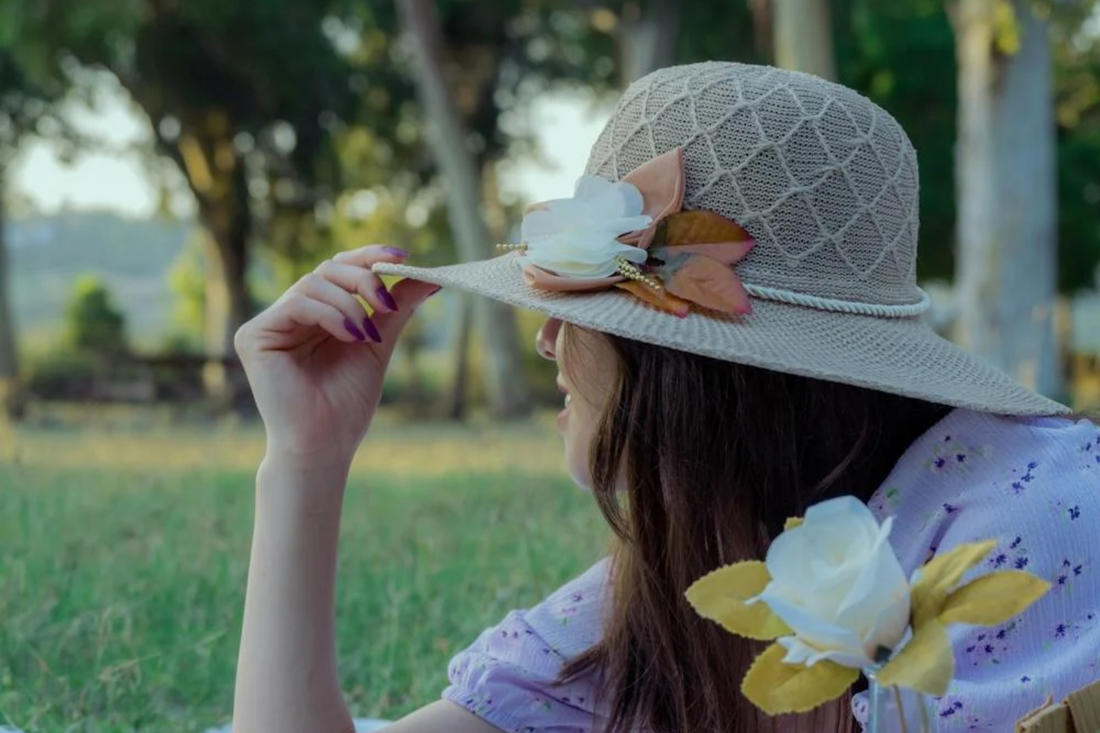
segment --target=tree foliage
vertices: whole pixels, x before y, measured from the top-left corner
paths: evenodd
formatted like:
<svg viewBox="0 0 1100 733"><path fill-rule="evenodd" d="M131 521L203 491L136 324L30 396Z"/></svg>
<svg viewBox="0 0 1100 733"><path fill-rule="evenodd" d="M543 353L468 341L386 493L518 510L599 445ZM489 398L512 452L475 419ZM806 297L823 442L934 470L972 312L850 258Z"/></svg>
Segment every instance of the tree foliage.
<svg viewBox="0 0 1100 733"><path fill-rule="evenodd" d="M75 281L71 298L65 309L65 321L66 345L75 351L105 358L118 357L126 354L129 350L126 332L125 318L112 295L101 279L92 275L83 275Z"/></svg>

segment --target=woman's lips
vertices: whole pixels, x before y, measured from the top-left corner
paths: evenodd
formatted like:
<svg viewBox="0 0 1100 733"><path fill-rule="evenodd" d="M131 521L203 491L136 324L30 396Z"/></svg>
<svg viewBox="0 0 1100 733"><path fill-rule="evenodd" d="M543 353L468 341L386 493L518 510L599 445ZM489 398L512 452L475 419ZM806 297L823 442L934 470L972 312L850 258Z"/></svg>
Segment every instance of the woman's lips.
<svg viewBox="0 0 1100 733"><path fill-rule="evenodd" d="M564 400L564 407L558 416L559 423L567 415L571 401L571 394L560 375L556 382L556 383L560 392L561 392L565 395Z"/></svg>

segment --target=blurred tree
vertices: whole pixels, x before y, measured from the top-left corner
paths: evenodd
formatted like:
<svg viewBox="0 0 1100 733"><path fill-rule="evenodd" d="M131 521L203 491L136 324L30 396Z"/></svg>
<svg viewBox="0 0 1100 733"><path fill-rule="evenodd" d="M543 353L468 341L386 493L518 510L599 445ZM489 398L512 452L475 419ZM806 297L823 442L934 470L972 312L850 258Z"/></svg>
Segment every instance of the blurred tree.
<svg viewBox="0 0 1100 733"><path fill-rule="evenodd" d="M962 344L1046 395L1063 395L1053 325L1057 273L1055 134L1049 25L1026 0L959 0L955 15L959 67L958 194L958 296L960 305L958 337Z"/></svg>
<svg viewBox="0 0 1100 733"><path fill-rule="evenodd" d="M27 394L22 382L17 344L17 327L12 310L10 289L12 280L7 249L7 206L11 192L6 187L7 174L22 142L30 135L43 134L72 143L75 139L72 130L57 113L57 104L65 94L67 86L59 76L46 79L41 83L33 83L6 47L7 39L0 30L0 409L9 419L18 420L24 416ZM63 151L71 154L71 147Z"/></svg>
<svg viewBox="0 0 1100 733"><path fill-rule="evenodd" d="M618 40L622 85L626 86L655 70L673 64L677 55L677 44L683 12L680 0L651 0L647 3L637 0L628 0L623 3Z"/></svg>
<svg viewBox="0 0 1100 733"><path fill-rule="evenodd" d="M30 5L20 0L1 0L0 11L15 24L13 48L33 69L50 76L73 62L113 72L150 120L158 151L173 160L185 176L208 236L206 352L215 359L207 373L211 394L228 405L242 395L244 384L228 382L220 360L231 354L235 329L252 314L252 301L245 286L249 249L253 242L257 213L264 206L301 208L329 195L338 170L330 146L333 129L357 111L358 95L351 87L349 67L330 35L340 30L325 22L332 3L325 0L267 0L237 4L212 0L178 3L167 0L58 0Z"/></svg>
<svg viewBox="0 0 1100 733"><path fill-rule="evenodd" d="M71 297L65 309L65 345L76 352L86 353L98 358L110 360L127 354L129 350L124 316L104 282L94 275L83 275L75 281Z"/></svg>
<svg viewBox="0 0 1100 733"><path fill-rule="evenodd" d="M1055 69L1056 120L1059 128L1058 155L1058 189L1059 289L1065 293L1100 287L1100 35L1097 31L1096 18L1100 17L1100 3L1096 0L1078 0L1074 3L1057 5L1052 16L1052 29Z"/></svg>
<svg viewBox="0 0 1100 733"><path fill-rule="evenodd" d="M460 116L445 77L440 21L432 0L397 0L404 26L414 49L421 102L430 120L428 138L442 174L447 180L446 192L450 217L460 254L464 262L485 259L493 254L493 238L480 210L481 178L476 159L468 147L469 133ZM510 307L486 298L478 298L474 307L480 323L487 353L486 385L492 409L497 416L509 418L525 415L530 411L530 399L523 377L515 321Z"/></svg>
<svg viewBox="0 0 1100 733"><path fill-rule="evenodd" d="M775 62L777 66L810 73L829 80L837 79L830 6L828 0L772 0L773 14Z"/></svg>
<svg viewBox="0 0 1100 733"><path fill-rule="evenodd" d="M202 234L190 238L173 263L166 278L168 288L175 298L172 310L168 338L174 352L202 353L206 302L206 279L204 270Z"/></svg>

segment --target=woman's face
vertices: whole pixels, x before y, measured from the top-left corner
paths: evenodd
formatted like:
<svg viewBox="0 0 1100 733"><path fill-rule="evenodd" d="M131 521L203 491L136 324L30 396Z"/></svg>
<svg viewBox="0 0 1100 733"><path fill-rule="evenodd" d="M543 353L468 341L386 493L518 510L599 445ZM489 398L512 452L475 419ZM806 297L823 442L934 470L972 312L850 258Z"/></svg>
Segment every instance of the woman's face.
<svg viewBox="0 0 1100 733"><path fill-rule="evenodd" d="M567 467L573 480L581 487L590 489L592 484L589 466L589 451L603 408L611 393L614 373L614 353L608 342L597 333L573 326L569 344L565 345L563 322L550 318L539 331L536 343L539 354L558 364L557 385L564 394L565 407L557 416L557 425L563 437Z"/></svg>

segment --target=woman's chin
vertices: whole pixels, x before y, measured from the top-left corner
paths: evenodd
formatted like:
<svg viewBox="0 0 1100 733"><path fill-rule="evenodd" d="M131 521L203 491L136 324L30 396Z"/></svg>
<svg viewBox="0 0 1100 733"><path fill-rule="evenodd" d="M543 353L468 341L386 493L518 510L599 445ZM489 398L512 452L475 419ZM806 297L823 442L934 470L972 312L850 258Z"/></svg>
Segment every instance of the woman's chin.
<svg viewBox="0 0 1100 733"><path fill-rule="evenodd" d="M586 491L591 491L591 479L588 473L587 469L578 469L571 466L569 471L570 477L578 487Z"/></svg>
<svg viewBox="0 0 1100 733"><path fill-rule="evenodd" d="M569 443L567 439L565 447L565 464L570 477L577 486L589 492L592 484L587 458L586 452L581 451L579 456L577 451L571 450Z"/></svg>
<svg viewBox="0 0 1100 733"><path fill-rule="evenodd" d="M563 431L567 425L571 410L570 406L566 405L558 414L556 418L556 423L559 431Z"/></svg>

